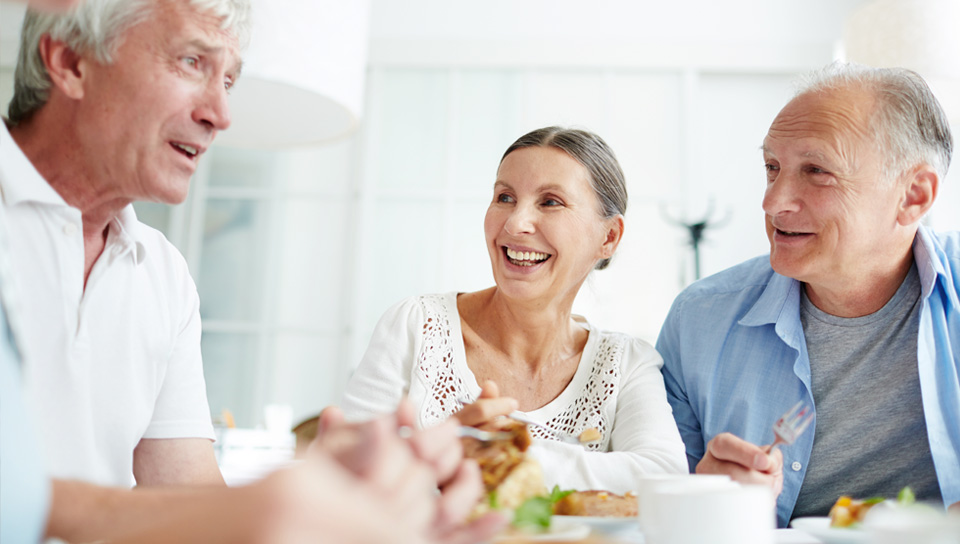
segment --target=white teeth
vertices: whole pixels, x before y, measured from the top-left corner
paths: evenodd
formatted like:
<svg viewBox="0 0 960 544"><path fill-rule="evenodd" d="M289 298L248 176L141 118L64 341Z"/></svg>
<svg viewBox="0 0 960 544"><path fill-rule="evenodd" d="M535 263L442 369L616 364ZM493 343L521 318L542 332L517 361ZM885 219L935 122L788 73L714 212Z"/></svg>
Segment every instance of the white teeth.
<svg viewBox="0 0 960 544"><path fill-rule="evenodd" d="M173 144L175 145L186 152L191 155L196 155L197 153L197 149L191 146L186 145L182 144Z"/></svg>
<svg viewBox="0 0 960 544"><path fill-rule="evenodd" d="M520 252L507 248L506 252L508 257L512 260L524 262L525 261L535 261L537 262L545 260L549 257L549 254L537 252Z"/></svg>

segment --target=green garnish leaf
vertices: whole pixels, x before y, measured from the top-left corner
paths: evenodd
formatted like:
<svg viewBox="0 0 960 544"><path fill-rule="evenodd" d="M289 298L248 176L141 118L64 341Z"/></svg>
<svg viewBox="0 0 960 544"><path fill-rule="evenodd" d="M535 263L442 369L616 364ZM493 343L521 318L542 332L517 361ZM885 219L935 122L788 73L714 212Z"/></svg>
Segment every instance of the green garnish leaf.
<svg viewBox="0 0 960 544"><path fill-rule="evenodd" d="M910 505L916 503L915 495L911 488L909 486L905 487L898 493L897 500L901 505Z"/></svg>
<svg viewBox="0 0 960 544"><path fill-rule="evenodd" d="M552 512L552 503L548 497L533 497L523 502L514 512L513 526L521 529L533 531L540 531L550 527Z"/></svg>
<svg viewBox="0 0 960 544"><path fill-rule="evenodd" d="M867 505L874 505L882 502L886 500L884 497L874 497L863 500L863 503Z"/></svg>
<svg viewBox="0 0 960 544"><path fill-rule="evenodd" d="M560 490L559 486L555 485L548 497L552 505L574 492L574 490Z"/></svg>
<svg viewBox="0 0 960 544"><path fill-rule="evenodd" d="M492 490L488 495L487 500L488 498L488 504L491 509L499 509L498 502L498 496L496 490Z"/></svg>
<svg viewBox="0 0 960 544"><path fill-rule="evenodd" d="M550 527L553 513L553 505L560 500L574 492L574 490L561 490L556 484L549 495L530 498L525 501L515 510L512 525L516 528L532 532L540 532Z"/></svg>

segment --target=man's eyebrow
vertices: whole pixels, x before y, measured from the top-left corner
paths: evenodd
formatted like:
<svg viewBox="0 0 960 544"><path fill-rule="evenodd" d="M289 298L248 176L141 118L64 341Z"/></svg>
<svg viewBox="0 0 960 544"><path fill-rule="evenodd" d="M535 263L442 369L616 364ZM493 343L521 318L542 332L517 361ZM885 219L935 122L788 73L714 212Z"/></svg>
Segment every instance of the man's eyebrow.
<svg viewBox="0 0 960 544"><path fill-rule="evenodd" d="M826 159L826 157L823 153L816 151L809 151L802 153L803 157L817 160L822 161Z"/></svg>

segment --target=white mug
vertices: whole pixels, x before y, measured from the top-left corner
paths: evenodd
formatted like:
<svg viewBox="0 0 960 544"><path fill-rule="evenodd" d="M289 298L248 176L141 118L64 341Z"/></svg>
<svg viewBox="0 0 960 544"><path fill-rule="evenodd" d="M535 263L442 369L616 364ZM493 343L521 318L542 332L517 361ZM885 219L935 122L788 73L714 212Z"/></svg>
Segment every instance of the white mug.
<svg viewBox="0 0 960 544"><path fill-rule="evenodd" d="M653 505L657 494L661 489L679 484L685 486L698 489L710 489L735 485L727 475L703 475L684 473L682 474L646 474L639 479L637 492L639 523L641 531L647 532L646 526L652 526Z"/></svg>
<svg viewBox="0 0 960 544"><path fill-rule="evenodd" d="M707 542L714 544L770 544L774 542L776 525L775 504L772 491L768 486L742 485L731 482L727 485L718 485L711 488L698 487L677 483L663 486L655 495L649 516L644 523L646 544L701 544Z"/></svg>

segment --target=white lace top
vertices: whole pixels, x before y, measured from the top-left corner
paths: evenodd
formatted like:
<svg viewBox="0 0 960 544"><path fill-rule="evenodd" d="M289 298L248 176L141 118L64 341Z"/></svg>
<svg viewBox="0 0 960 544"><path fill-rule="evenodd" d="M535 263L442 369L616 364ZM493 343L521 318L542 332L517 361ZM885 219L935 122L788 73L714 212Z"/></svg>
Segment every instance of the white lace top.
<svg viewBox="0 0 960 544"><path fill-rule="evenodd" d="M683 446L666 397L660 369L663 361L650 344L626 335L599 330L586 325L590 333L578 368L570 384L556 399L526 415L554 430L576 436L592 426L600 431L602 440L584 447L554 441L548 433L531 426L535 442L530 453L541 462L548 487L558 484L561 488L604 489L619 493L636 489L636 477L643 473L686 472L687 464ZM455 293L410 297L386 311L376 328L366 353L347 386L341 407L349 420L364 420L393 411L404 394L417 406L419 426L431 426L462 408L458 399L478 397L481 389L467 363Z"/></svg>

